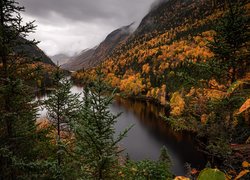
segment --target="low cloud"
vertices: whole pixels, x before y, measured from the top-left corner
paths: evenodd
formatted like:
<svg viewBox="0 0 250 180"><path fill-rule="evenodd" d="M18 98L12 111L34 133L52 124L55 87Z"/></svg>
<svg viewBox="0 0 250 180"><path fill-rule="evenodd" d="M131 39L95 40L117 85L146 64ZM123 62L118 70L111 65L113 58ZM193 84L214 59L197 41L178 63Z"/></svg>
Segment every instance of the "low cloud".
<svg viewBox="0 0 250 180"><path fill-rule="evenodd" d="M38 26L36 33L31 35L30 38L35 38L40 41L39 47L49 55L54 55L60 53L65 53L69 55L79 52L84 49L93 47L99 43L112 31L122 26L130 24L131 22L135 22L139 23L140 21L149 10L152 3L156 0L19 0L20 5L25 6L26 10L24 14L24 20L27 21L35 19Z"/></svg>

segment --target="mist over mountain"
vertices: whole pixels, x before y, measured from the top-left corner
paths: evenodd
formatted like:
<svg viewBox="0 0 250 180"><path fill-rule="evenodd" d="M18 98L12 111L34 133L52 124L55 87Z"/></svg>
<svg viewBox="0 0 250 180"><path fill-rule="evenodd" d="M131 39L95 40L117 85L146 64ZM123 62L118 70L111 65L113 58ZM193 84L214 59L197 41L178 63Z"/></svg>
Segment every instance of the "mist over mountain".
<svg viewBox="0 0 250 180"><path fill-rule="evenodd" d="M74 57L71 58L67 63L62 65L62 68L69 70L76 71L74 70L87 69L93 67L99 64L105 60L108 56L110 56L114 49L120 45L125 42L132 32L132 29L133 23L129 25L122 27L112 32L106 37L104 41L103 41L97 46L93 48L84 50L78 55Z"/></svg>
<svg viewBox="0 0 250 180"><path fill-rule="evenodd" d="M91 50L80 53L75 59L73 58L67 63L62 68L73 70L78 70L82 68L87 69L97 65L102 62L110 56L116 56L122 53L126 55L126 50L133 47L136 42L144 42L154 37L160 36L162 34L170 30L183 25L187 25L191 26L194 22L202 19L206 16L208 16L213 13L210 0L194 1L196 0L156 0L151 6L148 13L147 13L139 24L137 28L135 28L136 24L131 24L118 29L110 33L106 38L95 50ZM205 24L204 28L209 27L209 24ZM220 2L218 0L218 5Z"/></svg>
<svg viewBox="0 0 250 180"><path fill-rule="evenodd" d="M55 64L61 65L67 63L71 57L72 56L69 56L65 54L58 54L50 57L51 59L54 63Z"/></svg>

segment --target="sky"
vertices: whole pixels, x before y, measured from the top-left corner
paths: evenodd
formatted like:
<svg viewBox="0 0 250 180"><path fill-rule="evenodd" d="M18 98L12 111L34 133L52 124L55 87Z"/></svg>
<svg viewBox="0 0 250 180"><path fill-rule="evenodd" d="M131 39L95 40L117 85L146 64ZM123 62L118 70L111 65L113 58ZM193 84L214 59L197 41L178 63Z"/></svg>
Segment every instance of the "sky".
<svg viewBox="0 0 250 180"><path fill-rule="evenodd" d="M36 31L34 34L30 34L30 39L34 38L40 42L38 45L47 55L52 56L61 53L69 55L73 55L87 48L91 48L97 45L104 40L107 35L114 30L123 26L128 25L134 21L137 26L143 17L147 14L153 3L160 0L17 0L20 4L20 5L25 7L25 11L22 15L25 22L35 20L35 25L37 25Z"/></svg>

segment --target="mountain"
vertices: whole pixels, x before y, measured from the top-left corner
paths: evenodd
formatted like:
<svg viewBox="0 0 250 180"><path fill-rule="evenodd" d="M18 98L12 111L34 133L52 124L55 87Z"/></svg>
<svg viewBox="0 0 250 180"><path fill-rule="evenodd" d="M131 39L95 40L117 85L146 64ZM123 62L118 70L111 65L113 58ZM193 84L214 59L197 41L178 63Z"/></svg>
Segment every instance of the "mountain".
<svg viewBox="0 0 250 180"><path fill-rule="evenodd" d="M168 36L171 34L177 33L174 38L171 38L172 41L179 38L183 37L187 35L194 35L200 32L208 31L211 26L211 22L208 21L204 23L200 24L196 24L197 22L202 21L214 13L216 9L220 9L224 4L224 0L177 0L159 0L153 3L149 12L142 20L139 26L135 31L136 32L131 32L131 28L132 24L118 29L110 33L102 43L96 48L81 52L79 55L72 59L67 63L62 66L64 69L71 70L79 70L83 68L88 69L97 65L110 57L119 60L119 56L123 56L125 55L136 46L139 44L143 44L148 41L152 39L168 32ZM177 28L185 28L182 30ZM132 58L137 58L136 56Z"/></svg>
<svg viewBox="0 0 250 180"><path fill-rule="evenodd" d="M58 64L57 63L60 65L67 63L70 59L71 57L65 54L57 54L55 55L50 57L54 64Z"/></svg>
<svg viewBox="0 0 250 180"><path fill-rule="evenodd" d="M35 60L33 61L37 61L42 62L46 64L55 65L51 59L40 49L37 45L28 43L28 41L27 40L22 38L21 40L20 38L20 42L22 42L22 45L20 45L16 48L14 48L14 50L16 53L20 53L26 56L26 58L30 58Z"/></svg>
<svg viewBox="0 0 250 180"><path fill-rule="evenodd" d="M82 52L68 60L68 62L62 65L62 68L67 70L72 71L80 70L80 69L89 67L89 64L92 59L94 53L96 49L97 48L93 48L91 49L87 49L82 51Z"/></svg>
<svg viewBox="0 0 250 180"><path fill-rule="evenodd" d="M103 42L102 42L96 47L82 51L80 54L75 57L71 58L68 63L65 64L61 67L67 70L78 70L84 68L84 69L88 69L97 65L104 61L106 58L110 56L112 51L119 46L124 42L125 42L130 35L131 33L131 26L134 24L130 24L130 25L122 27L112 32L107 36Z"/></svg>
<svg viewBox="0 0 250 180"><path fill-rule="evenodd" d="M127 91L128 94L141 94L146 95L151 98L160 98L159 94L164 94L165 91L172 92L176 90L177 82L173 77L178 70L183 67L189 62L203 62L208 60L214 55L207 46L208 41L213 40L214 32L212 28L217 20L221 18L223 14L229 6L227 0L159 0L142 20L137 29L126 37L121 44L115 47L109 55L103 62L102 70L106 75L106 80L112 87L117 87L122 91ZM76 75L78 79L93 77L93 71L80 72ZM241 2L249 11L249 0L241 0Z"/></svg>
<svg viewBox="0 0 250 180"><path fill-rule="evenodd" d="M157 5L154 5L151 10L142 20L139 26L133 35L138 38L150 33L151 34L159 35L173 28L189 24L190 25L197 21L201 20L212 14L214 10L214 8L211 3L211 0L160 0ZM218 7L220 4L218 0Z"/></svg>

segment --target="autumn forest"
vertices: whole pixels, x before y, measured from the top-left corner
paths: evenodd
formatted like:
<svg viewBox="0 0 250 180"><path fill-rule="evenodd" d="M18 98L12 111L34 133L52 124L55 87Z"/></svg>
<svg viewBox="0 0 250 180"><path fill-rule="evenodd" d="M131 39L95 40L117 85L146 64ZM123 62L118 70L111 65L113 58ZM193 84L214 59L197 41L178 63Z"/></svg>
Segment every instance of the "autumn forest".
<svg viewBox="0 0 250 180"><path fill-rule="evenodd" d="M103 180L110 179L139 180L150 179L203 180L250 179L250 83L249 24L250 4L249 0L159 0L143 18L138 26L132 30L133 23L113 31L95 48L85 50L59 64L61 57L56 62L39 48L39 42L27 37L36 30L36 21L24 22L22 16L26 9L17 0L0 0L0 171L0 180L31 179L83 179ZM145 140L149 143L141 142L142 149L157 149L159 157L151 159L148 154L142 159L134 158L144 153L135 148L136 143ZM196 164L189 162L176 163L178 158L184 160L189 156L195 159ZM184 152L184 157L178 151ZM133 121L137 118L138 122Z"/></svg>

